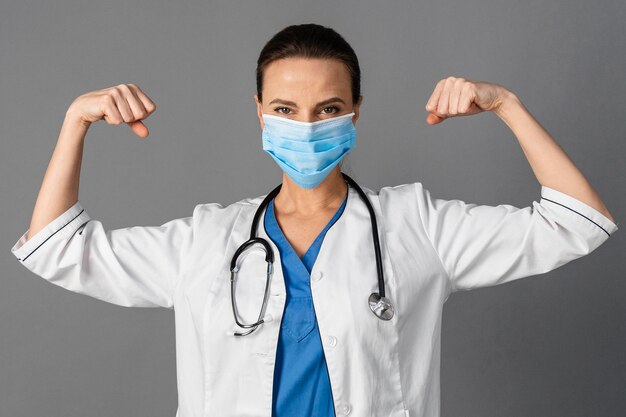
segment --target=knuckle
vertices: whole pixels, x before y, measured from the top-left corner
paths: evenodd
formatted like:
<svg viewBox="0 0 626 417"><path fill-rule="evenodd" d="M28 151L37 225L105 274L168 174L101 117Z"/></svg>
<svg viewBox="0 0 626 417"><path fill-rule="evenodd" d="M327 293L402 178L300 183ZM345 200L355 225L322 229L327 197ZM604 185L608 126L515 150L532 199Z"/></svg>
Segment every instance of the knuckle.
<svg viewBox="0 0 626 417"><path fill-rule="evenodd" d="M110 93L103 96L102 95L102 100L105 104L112 105L115 103L114 97L113 97Z"/></svg>

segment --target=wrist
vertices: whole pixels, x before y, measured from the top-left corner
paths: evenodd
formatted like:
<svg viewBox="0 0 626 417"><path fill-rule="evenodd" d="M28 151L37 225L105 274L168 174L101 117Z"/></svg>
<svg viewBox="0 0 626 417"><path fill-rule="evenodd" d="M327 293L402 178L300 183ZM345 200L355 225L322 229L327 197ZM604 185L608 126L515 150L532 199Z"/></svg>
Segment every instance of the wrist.
<svg viewBox="0 0 626 417"><path fill-rule="evenodd" d="M91 122L86 121L82 119L78 113L70 106L66 112L64 119L64 124L68 124L73 126L82 128L87 129L91 124Z"/></svg>
<svg viewBox="0 0 626 417"><path fill-rule="evenodd" d="M77 144L82 145L87 132L91 123L89 122L85 122L82 118L72 111L68 110L65 115L59 136L58 143L75 145Z"/></svg>
<svg viewBox="0 0 626 417"><path fill-rule="evenodd" d="M519 108L522 104L518 97L510 91L505 89L500 95L502 96L498 100L498 105L494 106L493 113L502 119L505 119L514 109Z"/></svg>

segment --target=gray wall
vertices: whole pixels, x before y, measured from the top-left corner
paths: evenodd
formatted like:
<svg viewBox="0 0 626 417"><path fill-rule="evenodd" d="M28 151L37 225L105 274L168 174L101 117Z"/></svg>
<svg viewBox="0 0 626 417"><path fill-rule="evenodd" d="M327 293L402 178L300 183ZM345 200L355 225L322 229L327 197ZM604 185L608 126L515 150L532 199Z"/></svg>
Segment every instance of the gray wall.
<svg viewBox="0 0 626 417"><path fill-rule="evenodd" d="M0 205L3 242L0 299L0 416L173 416L176 408L174 314L166 309L126 309L61 289L28 272L12 255L9 248L28 227L34 202L68 105L81 93L125 82L135 82L157 103L157 111L145 121L152 133L145 141L134 135L126 125L110 126L100 121L89 129L83 160L80 199L85 207L109 228L161 224L171 219L190 215L195 204L206 202L232 203L242 198L264 194L280 181L280 170L261 148L260 129L253 104L255 63L262 45L276 32L289 24L314 22L333 27L353 45L362 64L364 97L356 147L346 161L347 171L368 188L422 181L435 196L488 204L531 205L541 190L511 130L492 113L450 119L437 126L426 125L424 106L438 80L449 75L500 83L518 95L543 126L552 134L594 185L619 223L625 219L625 141L626 7L623 1L547 1L483 0L422 2L412 1L364 1L184 2L134 0L88 1L4 1L0 2ZM626 378L626 258L623 231L591 254L551 272L502 285L453 295L445 305L442 350L442 416L618 416L626 407L624 385Z"/></svg>

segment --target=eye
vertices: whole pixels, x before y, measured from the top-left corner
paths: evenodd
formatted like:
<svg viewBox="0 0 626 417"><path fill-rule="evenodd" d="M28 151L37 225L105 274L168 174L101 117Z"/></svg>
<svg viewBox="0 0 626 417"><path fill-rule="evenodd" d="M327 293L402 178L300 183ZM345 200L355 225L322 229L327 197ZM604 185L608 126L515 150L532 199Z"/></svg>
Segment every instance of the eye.
<svg viewBox="0 0 626 417"><path fill-rule="evenodd" d="M325 108L322 110L333 109L335 110L335 113L339 111L339 108L335 106L329 106ZM329 114L331 113L327 113L325 114Z"/></svg>
<svg viewBox="0 0 626 417"><path fill-rule="evenodd" d="M286 107L277 107L273 110L275 111L282 114L290 114L288 113L287 113L279 111L279 110L283 109L291 111L290 110L290 109Z"/></svg>

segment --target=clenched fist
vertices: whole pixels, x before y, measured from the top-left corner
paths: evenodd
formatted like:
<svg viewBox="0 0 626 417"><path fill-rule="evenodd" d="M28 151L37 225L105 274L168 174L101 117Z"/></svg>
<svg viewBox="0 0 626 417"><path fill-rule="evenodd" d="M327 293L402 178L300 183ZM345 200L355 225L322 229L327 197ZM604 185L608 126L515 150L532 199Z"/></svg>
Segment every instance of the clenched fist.
<svg viewBox="0 0 626 417"><path fill-rule="evenodd" d="M156 106L152 101L136 84L128 83L93 91L78 96L70 106L68 113L72 113L83 123L88 125L103 118L108 124L116 125L127 123L135 134L143 138L149 136L149 131L142 121L155 111Z"/></svg>
<svg viewBox="0 0 626 417"><path fill-rule="evenodd" d="M425 121L432 125L437 124L450 117L471 115L486 111L496 111L499 107L508 92L505 88L497 84L454 77L451 76L439 81L427 103L425 109L430 113Z"/></svg>

